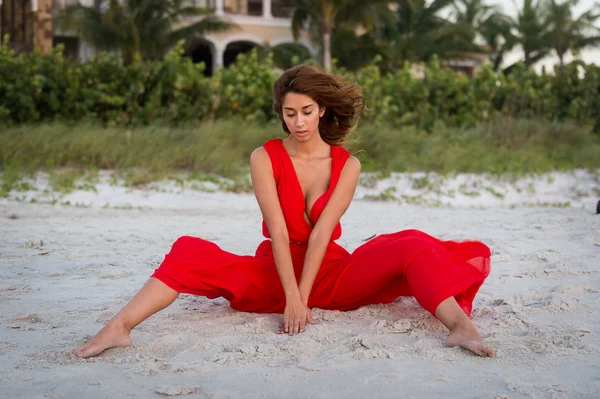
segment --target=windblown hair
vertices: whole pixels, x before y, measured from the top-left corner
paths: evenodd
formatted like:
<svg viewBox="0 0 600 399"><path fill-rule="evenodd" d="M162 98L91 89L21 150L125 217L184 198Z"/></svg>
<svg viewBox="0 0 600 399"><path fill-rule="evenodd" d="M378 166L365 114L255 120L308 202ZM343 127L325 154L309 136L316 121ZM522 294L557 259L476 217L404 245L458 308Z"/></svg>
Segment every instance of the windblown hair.
<svg viewBox="0 0 600 399"><path fill-rule="evenodd" d="M286 94L291 93L304 94L313 99L321 108L325 107L325 112L319 122L319 130L321 138L330 145L343 145L346 141L346 136L356 127L361 113L365 106L365 101L360 86L355 83L348 83L333 75L323 72L312 66L304 64L286 70L275 82L273 88L273 110L280 118L284 131L289 135L289 131L283 117L283 101Z"/></svg>

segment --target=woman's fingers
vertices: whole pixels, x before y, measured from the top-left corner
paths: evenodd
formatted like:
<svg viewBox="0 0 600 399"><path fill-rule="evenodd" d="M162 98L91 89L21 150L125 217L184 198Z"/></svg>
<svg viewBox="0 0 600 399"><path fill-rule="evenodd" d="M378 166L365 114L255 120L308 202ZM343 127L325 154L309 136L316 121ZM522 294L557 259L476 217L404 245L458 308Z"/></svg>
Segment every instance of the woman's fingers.
<svg viewBox="0 0 600 399"><path fill-rule="evenodd" d="M309 309L307 312L300 316L295 315L285 316L282 324L280 324L278 334L282 334L285 333L291 336L301 333L305 332L306 326L308 324L316 324Z"/></svg>
<svg viewBox="0 0 600 399"><path fill-rule="evenodd" d="M286 333L288 333L290 328L290 317L286 315L284 318L284 327L283 331Z"/></svg>

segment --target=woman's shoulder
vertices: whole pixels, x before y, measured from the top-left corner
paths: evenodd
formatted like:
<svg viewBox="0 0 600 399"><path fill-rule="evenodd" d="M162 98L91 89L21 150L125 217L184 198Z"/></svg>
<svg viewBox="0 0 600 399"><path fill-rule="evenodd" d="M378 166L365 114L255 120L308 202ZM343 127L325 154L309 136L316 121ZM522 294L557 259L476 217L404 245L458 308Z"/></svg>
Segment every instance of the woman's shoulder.
<svg viewBox="0 0 600 399"><path fill-rule="evenodd" d="M336 146L332 146L338 153L348 157L352 156L351 155L351 153L344 147L340 145L334 145Z"/></svg>
<svg viewBox="0 0 600 399"><path fill-rule="evenodd" d="M332 146L332 155L334 159L334 173L338 176L359 176L361 169L361 165L359 160L351 154L348 150L343 147L339 146Z"/></svg>
<svg viewBox="0 0 600 399"><path fill-rule="evenodd" d="M268 151L277 147L281 146L282 142L283 141L279 138L273 138L275 139L270 139L264 143L263 144L260 148L264 148L265 149Z"/></svg>
<svg viewBox="0 0 600 399"><path fill-rule="evenodd" d="M350 165L349 168L353 169L354 170L358 170L360 173L361 165L359 159L351 155L349 155L349 157L346 163Z"/></svg>
<svg viewBox="0 0 600 399"><path fill-rule="evenodd" d="M276 153L277 147L281 144L281 139L270 139L264 143L259 147L253 150L251 154L251 158L266 158L271 155L271 157L275 151Z"/></svg>
<svg viewBox="0 0 600 399"><path fill-rule="evenodd" d="M333 156L344 161L344 164L348 159L353 158L357 160L355 161L359 161L357 159L353 157L351 153L345 148L341 146L335 145L336 146L332 146L332 156Z"/></svg>
<svg viewBox="0 0 600 399"><path fill-rule="evenodd" d="M252 151L250 158L250 165L251 169L259 170L264 169L272 169L276 180L278 180L281 174L280 158L279 153L280 139L270 139L261 146Z"/></svg>
<svg viewBox="0 0 600 399"><path fill-rule="evenodd" d="M361 168L361 164L358 158L357 158L353 156L348 153L348 157L346 161L342 170L344 172L353 174L360 173Z"/></svg>

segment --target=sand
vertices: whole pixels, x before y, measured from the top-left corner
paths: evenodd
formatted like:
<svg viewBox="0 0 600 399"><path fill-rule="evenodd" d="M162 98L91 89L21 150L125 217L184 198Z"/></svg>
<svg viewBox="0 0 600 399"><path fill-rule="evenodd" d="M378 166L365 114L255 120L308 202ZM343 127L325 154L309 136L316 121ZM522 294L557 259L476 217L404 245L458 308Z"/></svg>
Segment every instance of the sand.
<svg viewBox="0 0 600 399"><path fill-rule="evenodd" d="M260 216L253 195L195 191L191 193L132 191L81 191L69 194L73 206L24 203L10 199L0 200L0 398L158 398L163 397L218 398L597 398L600 387L600 216L595 214L593 188L600 188L592 179L585 195L564 192L552 201L571 201L569 208L527 206L531 197L508 203L473 202L431 207L362 200L362 190L342 221L344 233L339 243L352 250L373 234L416 228L445 239L479 238L493 248L492 273L476 298L472 319L485 339L497 347L496 359L481 359L459 348L445 347L446 329L408 297L387 305L371 305L350 312L312 311L318 323L296 337L275 334L281 316L235 312L224 301L183 295L172 306L141 324L132 334L133 347L109 350L97 358L81 360L70 352L93 336L148 278L178 236L191 235L213 240L226 250L250 255L262 239L259 233ZM117 209L124 204L140 204L141 208Z"/></svg>

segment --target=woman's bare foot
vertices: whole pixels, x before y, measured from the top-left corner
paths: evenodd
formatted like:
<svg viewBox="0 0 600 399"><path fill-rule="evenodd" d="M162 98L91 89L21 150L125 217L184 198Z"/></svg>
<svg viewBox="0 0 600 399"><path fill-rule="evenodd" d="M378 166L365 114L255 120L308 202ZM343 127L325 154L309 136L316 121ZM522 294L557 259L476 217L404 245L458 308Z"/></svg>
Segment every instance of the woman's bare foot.
<svg viewBox="0 0 600 399"><path fill-rule="evenodd" d="M477 331L474 325L470 322L460 324L451 331L446 342L449 347L459 346L483 357L495 357L495 351L493 347L485 343Z"/></svg>
<svg viewBox="0 0 600 399"><path fill-rule="evenodd" d="M131 345L130 331L121 325L115 323L109 322L105 327L101 329L95 337L86 344L74 350L73 353L80 358L85 358L97 355L107 349L115 347L126 347Z"/></svg>

